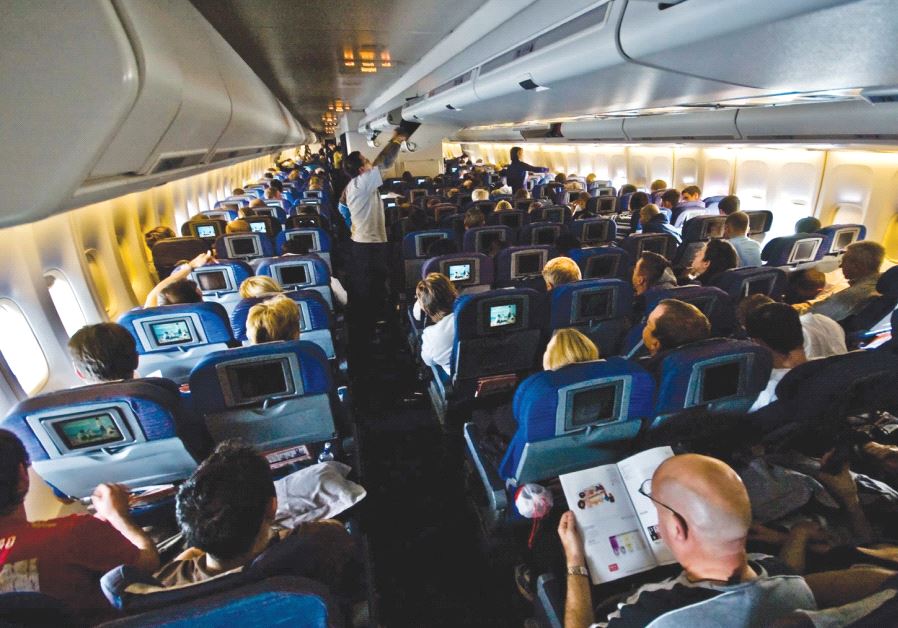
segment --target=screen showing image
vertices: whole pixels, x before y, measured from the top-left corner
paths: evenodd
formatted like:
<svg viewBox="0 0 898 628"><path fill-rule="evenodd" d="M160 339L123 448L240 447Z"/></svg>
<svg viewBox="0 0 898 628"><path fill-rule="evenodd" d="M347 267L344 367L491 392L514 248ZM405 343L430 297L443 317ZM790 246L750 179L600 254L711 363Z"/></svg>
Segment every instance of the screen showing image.
<svg viewBox="0 0 898 628"><path fill-rule="evenodd" d="M394 208L398 206L397 202L394 198L390 200L385 200L384 205L385 209Z"/></svg>
<svg viewBox="0 0 898 628"><path fill-rule="evenodd" d="M313 251L317 250L315 243L315 235L311 233L292 233L287 235L289 240L297 240L300 242L300 246L309 251Z"/></svg>
<svg viewBox="0 0 898 628"><path fill-rule="evenodd" d="M227 281L224 271L218 271L216 272L209 272L197 273L197 277L201 290L205 292L210 291L218 291L227 289Z"/></svg>
<svg viewBox="0 0 898 628"><path fill-rule="evenodd" d="M421 197L426 196L426 191L422 190L411 190L409 193L409 197L411 201L413 201Z"/></svg>
<svg viewBox="0 0 898 628"><path fill-rule="evenodd" d="M125 441L124 436L109 413L102 413L92 416L82 417L55 422L53 427L68 449L72 450Z"/></svg>
<svg viewBox="0 0 898 628"><path fill-rule="evenodd" d="M652 252L660 255L664 255L666 247L666 240L662 238L647 238L640 243L641 245L639 253L644 252Z"/></svg>
<svg viewBox="0 0 898 628"><path fill-rule="evenodd" d="M257 215L263 216L276 217L276 211L274 207L258 207L253 209Z"/></svg>
<svg viewBox="0 0 898 628"><path fill-rule="evenodd" d="M192 342L194 340L188 322L183 319L165 322L151 323L148 325L157 345L161 347L165 346L176 345Z"/></svg>
<svg viewBox="0 0 898 628"><path fill-rule="evenodd" d="M578 318L581 320L598 320L608 318L612 314L613 292L610 290L602 290L594 292L588 293L578 295Z"/></svg>
<svg viewBox="0 0 898 628"><path fill-rule="evenodd" d="M214 225L196 225L196 231L197 237L202 238L212 238L216 237L216 231Z"/></svg>
<svg viewBox="0 0 898 628"><path fill-rule="evenodd" d="M421 185L425 185L427 182L427 178L425 177L420 177L416 179L416 184L420 186Z"/></svg>
<svg viewBox="0 0 898 628"><path fill-rule="evenodd" d="M838 233L835 243L834 250L839 251L843 250L850 244L854 241L856 231L843 231Z"/></svg>
<svg viewBox="0 0 898 628"><path fill-rule="evenodd" d="M451 281L466 281L471 279L471 264L467 263L468 264L454 264L448 266L448 276Z"/></svg>
<svg viewBox="0 0 898 628"><path fill-rule="evenodd" d="M611 421L614 417L615 402L617 397L617 384L612 384L575 392L573 396L571 412L569 429L577 428L597 423Z"/></svg>
<svg viewBox="0 0 898 628"><path fill-rule="evenodd" d="M817 243L813 240L799 242L794 250L791 262L809 261L813 259L815 247Z"/></svg>
<svg viewBox="0 0 898 628"><path fill-rule="evenodd" d="M251 231L255 233L267 234L267 225L263 222L250 222Z"/></svg>
<svg viewBox="0 0 898 628"><path fill-rule="evenodd" d="M737 361L705 368L703 374L700 403L706 403L735 395L739 392L739 384L741 368L741 363Z"/></svg>
<svg viewBox="0 0 898 628"><path fill-rule="evenodd" d="M235 255L255 255L256 253L255 238L235 238L230 240L232 250Z"/></svg>
<svg viewBox="0 0 898 628"><path fill-rule="evenodd" d="M609 222L604 222L588 223L584 230L584 237L583 239L589 242L602 242L607 240Z"/></svg>
<svg viewBox="0 0 898 628"><path fill-rule="evenodd" d="M520 227L522 223L522 216L518 214L500 212L498 215L500 224L511 228L516 229Z"/></svg>
<svg viewBox="0 0 898 628"><path fill-rule="evenodd" d="M416 237L416 252L418 257L423 257L427 255L427 251L434 242L438 240L444 239L443 235L425 235Z"/></svg>
<svg viewBox="0 0 898 628"><path fill-rule="evenodd" d="M766 220L766 215L759 213L749 213L749 234L756 234L763 233L764 231Z"/></svg>
<svg viewBox="0 0 898 628"><path fill-rule="evenodd" d="M501 327L511 325L517 322L517 304L507 304L505 305L490 306L489 311L489 319L491 328Z"/></svg>
<svg viewBox="0 0 898 628"><path fill-rule="evenodd" d="M515 256L514 263L515 261L516 276L529 275L535 275L540 273L541 267L542 253L522 253Z"/></svg>
<svg viewBox="0 0 898 628"><path fill-rule="evenodd" d="M771 281L767 278L762 278L751 281L747 281L744 286L744 295L747 296L755 294L769 294Z"/></svg>
<svg viewBox="0 0 898 628"><path fill-rule="evenodd" d="M282 360L271 361L238 366L227 367L230 382L233 388L232 394L236 403L253 401L288 392L289 388L285 369L286 361Z"/></svg>
<svg viewBox="0 0 898 628"><path fill-rule="evenodd" d="M706 223L705 236L707 238L719 238L723 237L724 225L724 221L709 221Z"/></svg>
<svg viewBox="0 0 898 628"><path fill-rule="evenodd" d="M559 223L563 222L563 210L561 209L550 208L545 210L544 215L546 220L550 222Z"/></svg>
<svg viewBox="0 0 898 628"><path fill-rule="evenodd" d="M283 285L290 285L305 284L309 283L307 269L305 265L298 265L294 266L277 266L280 277L280 283Z"/></svg>
<svg viewBox="0 0 898 628"><path fill-rule="evenodd" d="M534 240L533 244L540 245L552 245L556 238L556 230L553 228L542 228L533 230Z"/></svg>
<svg viewBox="0 0 898 628"><path fill-rule="evenodd" d="M617 256L611 255L599 255L588 258L587 266L585 278L590 279L611 278L616 277L619 260Z"/></svg>

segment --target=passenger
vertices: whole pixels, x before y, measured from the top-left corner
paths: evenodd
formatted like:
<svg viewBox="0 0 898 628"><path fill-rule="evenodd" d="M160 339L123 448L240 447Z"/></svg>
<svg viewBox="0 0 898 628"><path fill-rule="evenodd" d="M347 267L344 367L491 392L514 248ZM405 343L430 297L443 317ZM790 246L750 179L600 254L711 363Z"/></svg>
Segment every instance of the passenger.
<svg viewBox="0 0 898 628"><path fill-rule="evenodd" d="M588 173L585 179L588 186L596 182L598 176L594 173Z"/></svg>
<svg viewBox="0 0 898 628"><path fill-rule="evenodd" d="M483 188L477 188L472 191L472 202L477 203L475 202L488 201L489 199L489 191Z"/></svg>
<svg viewBox="0 0 898 628"><path fill-rule="evenodd" d="M483 226L485 225L485 214L476 206L469 209L465 212L463 222L465 230Z"/></svg>
<svg viewBox="0 0 898 628"><path fill-rule="evenodd" d="M632 194L629 201L629 210L631 213L631 232L634 232L640 228L640 210L651 202L648 193L636 191Z"/></svg>
<svg viewBox="0 0 898 628"><path fill-rule="evenodd" d="M657 253L647 251L641 253L634 267L631 279L635 295L634 312L640 316L645 311L645 299L643 295L649 290L654 288L663 289L669 289L677 287L676 277L668 260Z"/></svg>
<svg viewBox="0 0 898 628"><path fill-rule="evenodd" d="M722 198L718 204L718 211L720 215L727 216L740 211L740 199L734 195L729 195Z"/></svg>
<svg viewBox="0 0 898 628"><path fill-rule="evenodd" d="M554 333L548 344L543 357L543 368L547 371L556 371L567 365L599 360L599 350L592 340L576 329L567 328L558 330Z"/></svg>
<svg viewBox="0 0 898 628"><path fill-rule="evenodd" d="M668 184L665 180L657 179L650 184L650 194L654 194L665 190L668 188Z"/></svg>
<svg viewBox="0 0 898 628"><path fill-rule="evenodd" d="M246 194L245 190L243 188L237 187L239 188L234 188L231 193L232 196L242 196Z"/></svg>
<svg viewBox="0 0 898 628"><path fill-rule="evenodd" d="M163 289L159 291L158 300L158 305L173 305L180 304L199 303L203 302L203 296L201 291L196 282L188 279L182 279L166 285Z"/></svg>
<svg viewBox="0 0 898 628"><path fill-rule="evenodd" d="M705 207L704 203L701 199L701 188L694 185L690 185L683 189L681 193L681 200L674 208L670 220L671 224L677 224L677 219L684 211L692 209L701 209Z"/></svg>
<svg viewBox="0 0 898 628"><path fill-rule="evenodd" d="M548 173L548 168L535 166L529 164L523 161L523 148L515 146L510 149L510 159L511 163L506 167L506 180L514 193L525 187L528 172L543 173Z"/></svg>
<svg viewBox="0 0 898 628"><path fill-rule="evenodd" d="M263 275L250 276L242 282L239 288L239 293L242 299L253 298L282 293L284 289L271 277Z"/></svg>
<svg viewBox="0 0 898 628"><path fill-rule="evenodd" d="M268 189L265 190L265 200L281 200L282 198L281 192L272 184Z"/></svg>
<svg viewBox="0 0 898 628"><path fill-rule="evenodd" d="M261 207L265 207L266 205L264 200L257 198L250 201L249 208L251 209ZM239 216L239 209L238 211L238 218Z"/></svg>
<svg viewBox="0 0 898 628"><path fill-rule="evenodd" d="M640 492L654 502L658 517L660 536L684 571L679 576L661 582L644 585L607 617L609 628L653 625L656 620L675 610L714 601L718 604L730 605L734 625L769 625L781 616L798 609L814 610L818 602L821 606L842 604L874 593L893 572L874 568L864 568L815 574L804 577L792 575L781 562L768 556L747 553L746 542L752 520L751 504L745 487L736 472L720 460L696 454L685 454L669 458L660 465ZM595 622L583 540L571 511L562 516L558 529L568 567L565 628L584 628ZM729 591L745 591L757 587L758 594L726 596Z"/></svg>
<svg viewBox="0 0 898 628"><path fill-rule="evenodd" d="M663 212L669 217L672 216L673 210L679 202L680 198L680 193L674 189L668 189L662 193L660 209L668 211Z"/></svg>
<svg viewBox="0 0 898 628"><path fill-rule="evenodd" d="M833 356L847 353L845 331L838 323L825 316L808 312L799 317L802 326L804 351L808 360ZM737 309L737 317L741 326L746 327L748 317L756 310L763 306L776 301L766 295L760 294L753 294L741 300Z"/></svg>
<svg viewBox="0 0 898 628"><path fill-rule="evenodd" d="M174 269L171 274L156 285L148 294L145 300L144 308L154 307L161 304L160 299L161 293L169 286L177 282L184 280L196 269L214 260L210 252L205 252L186 263L181 264Z"/></svg>
<svg viewBox="0 0 898 628"><path fill-rule="evenodd" d="M554 178L554 182L557 183L561 184L562 186L566 183L567 179L565 174L563 173L557 173Z"/></svg>
<svg viewBox="0 0 898 628"><path fill-rule="evenodd" d="M518 190L514 191L512 199L513 202L524 200L528 200L532 197L530 193L526 188L519 188Z"/></svg>
<svg viewBox="0 0 898 628"><path fill-rule="evenodd" d="M120 565L129 565L149 574L158 567L159 559L155 544L130 518L127 489L119 485L99 484L90 498L97 515L74 515L29 523L24 504L30 486L28 453L19 438L8 430L0 430L0 546L4 547L0 555L0 594L29 591L42 593L67 604L87 626L114 615L101 591L100 578L104 573Z"/></svg>
<svg viewBox="0 0 898 628"><path fill-rule="evenodd" d="M308 191L320 191L322 186L320 178L317 176L311 176L307 188Z"/></svg>
<svg viewBox="0 0 898 628"><path fill-rule="evenodd" d="M627 194L631 194L636 192L637 190L636 186L631 184L623 184L620 188L618 194L621 197Z"/></svg>
<svg viewBox="0 0 898 628"><path fill-rule="evenodd" d="M177 237L175 232L170 227L164 226L158 226L146 232L144 236L145 243L148 249L152 250L156 243L163 240Z"/></svg>
<svg viewBox="0 0 898 628"><path fill-rule="evenodd" d="M331 273L329 284L335 301L342 307L346 307L349 299L348 294L340 280ZM282 248L282 256L299 255L306 255L311 253L305 248L299 239L291 239L285 241ZM314 252L310 254L316 255Z"/></svg>
<svg viewBox="0 0 898 628"><path fill-rule="evenodd" d="M258 215L253 207L240 207L237 211L237 216L238 220L242 220L246 218L253 217ZM251 201L251 206L254 201L260 201L264 207L264 202L260 199L256 199L253 201Z"/></svg>
<svg viewBox="0 0 898 628"><path fill-rule="evenodd" d="M298 340L300 336L299 321L300 314L298 305L289 297L282 295L275 295L274 297L251 307L248 313L246 323L246 333L249 343L254 345L268 342Z"/></svg>
<svg viewBox="0 0 898 628"><path fill-rule="evenodd" d="M451 357L455 333L455 319L453 310L457 292L455 287L446 275L439 273L430 273L416 285L416 298L420 309L435 323L424 328L422 335L421 350L422 361L429 366L439 366L449 375L451 367Z"/></svg>
<svg viewBox="0 0 898 628"><path fill-rule="evenodd" d="M661 212L657 205L649 203L643 206L638 213L639 218L638 221L642 227L642 233L655 233L671 235L680 243L681 239L680 234L669 223L666 215Z"/></svg>
<svg viewBox="0 0 898 628"><path fill-rule="evenodd" d="M94 384L135 379L139 359L134 338L124 327L115 323L101 323L82 327L67 342L76 375L86 384Z"/></svg>
<svg viewBox="0 0 898 628"><path fill-rule="evenodd" d="M642 341L651 357L641 361L642 366L656 377L660 377L661 368L664 360L669 352L682 346L708 339L710 335L710 324L706 316L695 306L676 299L664 299L650 312L642 333Z"/></svg>
<svg viewBox="0 0 898 628"><path fill-rule="evenodd" d="M509 201L505 200L501 200L497 202L495 207L494 212L509 211L513 210L513 206Z"/></svg>
<svg viewBox="0 0 898 628"><path fill-rule="evenodd" d="M578 192L582 192L584 189L583 184L577 179L572 177L578 176L575 174L569 174L564 183L564 190L573 193Z"/></svg>
<svg viewBox="0 0 898 628"><path fill-rule="evenodd" d="M591 216L590 212L587 209L587 204L591 196L586 192L581 192L571 201L571 207L573 211L572 219L577 220L587 218Z"/></svg>
<svg viewBox="0 0 898 628"><path fill-rule="evenodd" d="M543 203L539 201L535 201L529 204L528 211L528 215L530 215L532 222L534 217L541 216L543 208Z"/></svg>
<svg viewBox="0 0 898 628"><path fill-rule="evenodd" d="M555 287L579 281L582 279L581 271L578 265L569 257L556 257L547 262L542 271L542 275L546 285L547 291L551 291Z"/></svg>
<svg viewBox="0 0 898 628"><path fill-rule="evenodd" d="M791 305L813 301L818 298L826 286L826 277L824 273L814 268L796 270L789 274L787 290L786 291L784 301Z"/></svg>
<svg viewBox="0 0 898 628"><path fill-rule="evenodd" d="M818 231L822 228L822 223L815 217L812 216L803 218L797 221L795 225L795 234L810 233L814 233Z"/></svg>
<svg viewBox="0 0 898 628"><path fill-rule="evenodd" d="M787 372L793 368L805 363L808 359L804 351L804 339L802 326L797 312L785 303L768 303L751 312L746 318L745 326L748 336L762 346L770 350L773 358L773 368L766 388L759 395L749 411L755 411L777 400L775 389Z"/></svg>
<svg viewBox="0 0 898 628"><path fill-rule="evenodd" d="M848 245L841 259L842 273L850 286L810 306L810 311L817 314L822 314L836 321L840 322L860 311L868 301L878 295L876 285L880 275L879 271L885 257L885 248L875 241L859 241Z"/></svg>
<svg viewBox="0 0 898 628"><path fill-rule="evenodd" d="M704 244L702 248L697 251L692 263L692 271L696 273L695 280L707 287L724 272L736 268L739 261L738 255L734 247L727 240L713 239Z"/></svg>
<svg viewBox="0 0 898 628"><path fill-rule="evenodd" d="M231 235L229 234L251 233L252 231L250 224L246 220L238 219L227 223L226 228L226 234Z"/></svg>
<svg viewBox="0 0 898 628"><path fill-rule="evenodd" d="M334 520L305 523L292 530L274 529L273 523L279 505L268 461L253 449L231 440L218 445L216 449L180 487L176 502L176 516L188 549L158 571L155 576L165 587L179 586L205 581L224 573L247 565L265 551L277 547L278 543L291 536L304 536L310 541L287 567L290 574L312 578L333 587L338 585L352 551L352 540L340 523Z"/></svg>
<svg viewBox="0 0 898 628"><path fill-rule="evenodd" d="M739 267L757 267L762 265L760 244L746 235L749 227L749 216L742 211L736 211L727 215L724 226L724 237L735 249L739 259Z"/></svg>

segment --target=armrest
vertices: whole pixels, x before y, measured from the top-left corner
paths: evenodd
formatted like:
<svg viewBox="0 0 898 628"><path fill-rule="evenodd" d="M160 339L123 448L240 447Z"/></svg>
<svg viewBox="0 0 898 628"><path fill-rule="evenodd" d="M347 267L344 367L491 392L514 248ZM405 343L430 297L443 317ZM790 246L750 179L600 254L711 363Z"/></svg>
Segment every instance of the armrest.
<svg viewBox="0 0 898 628"><path fill-rule="evenodd" d="M450 377L441 366L437 365L430 366L433 376L433 380L441 394L444 401L448 402L448 398L452 391L452 382Z"/></svg>
<svg viewBox="0 0 898 628"><path fill-rule="evenodd" d="M466 451L481 480L492 510L497 514L497 520L501 518L508 506L504 482L498 474L498 470L488 464L488 460L480 445L480 436L478 427L473 423L465 423L464 428L464 435L466 446Z"/></svg>
<svg viewBox="0 0 898 628"><path fill-rule="evenodd" d="M564 628L564 598L561 583L553 574L543 574L538 577L537 584L536 609L538 625L542 628Z"/></svg>

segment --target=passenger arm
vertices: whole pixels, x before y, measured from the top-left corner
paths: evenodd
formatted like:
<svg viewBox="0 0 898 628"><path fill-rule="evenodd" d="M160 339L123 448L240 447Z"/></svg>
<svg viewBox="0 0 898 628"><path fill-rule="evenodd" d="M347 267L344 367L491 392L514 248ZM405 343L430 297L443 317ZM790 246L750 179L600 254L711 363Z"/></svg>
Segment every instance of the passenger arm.
<svg viewBox="0 0 898 628"><path fill-rule="evenodd" d="M187 265L183 265L174 271L166 278L161 281L149 292L145 301L144 308L159 306L159 296L164 289L170 285L176 282L187 278L193 270L204 265L212 260L211 252L204 252L193 259L189 261Z"/></svg>
<svg viewBox="0 0 898 628"><path fill-rule="evenodd" d="M846 462L838 472L833 474L822 472L818 473L817 478L832 495L838 500L845 510L855 537L855 543L861 545L870 541L873 537L872 528L861 506L858 495L856 483L852 477ZM835 451L826 454L821 461L821 465L824 469L828 461Z"/></svg>
<svg viewBox="0 0 898 628"><path fill-rule="evenodd" d="M159 567L160 561L156 546L147 534L131 520L128 507L128 491L126 487L116 484L101 484L95 490L91 498L97 518L107 522L135 546L139 549L139 554L133 566L146 573L151 573Z"/></svg>
<svg viewBox="0 0 898 628"><path fill-rule="evenodd" d="M567 574L567 590L565 603L564 628L585 628L591 625L594 621L589 577L581 575ZM586 568L583 540L578 529L572 512L568 511L561 518L558 529L558 533L564 549L567 568Z"/></svg>
<svg viewBox="0 0 898 628"><path fill-rule="evenodd" d="M830 608L858 601L879 591L887 580L895 575L894 571L876 567L865 566L838 571L820 572L804 576L806 582L811 590L820 609Z"/></svg>
<svg viewBox="0 0 898 628"><path fill-rule="evenodd" d="M398 154L402 143L406 138L395 131L393 136L388 143L372 163L372 167L379 167L388 168L393 165Z"/></svg>

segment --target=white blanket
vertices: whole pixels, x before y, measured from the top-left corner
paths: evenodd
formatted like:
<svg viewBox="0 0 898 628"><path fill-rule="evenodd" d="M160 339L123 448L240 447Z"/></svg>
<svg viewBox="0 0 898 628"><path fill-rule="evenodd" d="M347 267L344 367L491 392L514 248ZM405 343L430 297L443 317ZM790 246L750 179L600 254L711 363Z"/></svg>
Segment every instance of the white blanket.
<svg viewBox="0 0 898 628"><path fill-rule="evenodd" d="M346 510L363 499L366 495L365 488L345 478L352 468L342 463L331 461L307 467L274 482L278 501L276 523L291 529L302 523L332 518Z"/></svg>

